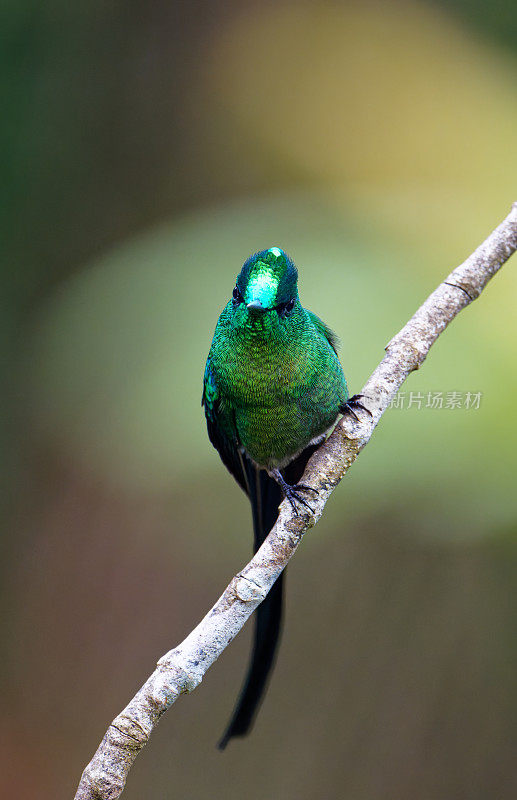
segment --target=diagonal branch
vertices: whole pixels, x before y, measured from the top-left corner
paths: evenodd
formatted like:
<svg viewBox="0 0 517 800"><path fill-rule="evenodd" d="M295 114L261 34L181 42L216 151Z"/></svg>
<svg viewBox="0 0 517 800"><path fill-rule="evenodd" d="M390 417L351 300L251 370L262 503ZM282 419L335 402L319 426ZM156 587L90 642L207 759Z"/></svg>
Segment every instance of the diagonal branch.
<svg viewBox="0 0 517 800"><path fill-rule="evenodd" d="M95 755L83 772L75 800L112 800L122 793L132 763L149 738L161 716L181 694L190 692L201 682L203 675L237 634L265 596L298 547L303 535L319 518L330 495L369 440L380 418L409 374L423 363L431 346L459 312L477 298L493 276L517 248L517 202L506 218L464 263L451 272L386 347L386 354L363 388L364 403L371 412L371 417L362 411L357 422L348 416L341 419L330 436L309 461L302 481L318 489L313 514L294 515L288 503L282 503L276 524L255 556L232 580L222 595L205 617L183 642L160 659L156 669L135 696L109 727Z"/></svg>

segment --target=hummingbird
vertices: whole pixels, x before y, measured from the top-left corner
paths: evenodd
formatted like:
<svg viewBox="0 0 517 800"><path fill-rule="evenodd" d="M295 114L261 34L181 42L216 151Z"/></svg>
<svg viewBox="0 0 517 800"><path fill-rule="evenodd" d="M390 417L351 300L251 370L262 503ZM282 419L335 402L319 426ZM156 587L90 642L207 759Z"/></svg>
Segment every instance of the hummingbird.
<svg viewBox="0 0 517 800"><path fill-rule="evenodd" d="M254 534L254 553L258 550L277 520L279 503L286 497L295 512L299 507L311 510L310 497L316 490L299 482L308 460L341 414L349 412L357 418L354 409L362 406L359 395L349 398L346 380L337 353L338 342L335 335L321 319L301 305L298 294L296 265L283 249L275 246L255 253L246 260L236 280L232 296L219 317L206 364L202 397L209 438L226 467L250 499ZM227 728L219 743L219 748L224 749L231 738L247 734L252 725L273 667L281 630L284 574L282 573L256 611L251 660L242 690Z"/></svg>

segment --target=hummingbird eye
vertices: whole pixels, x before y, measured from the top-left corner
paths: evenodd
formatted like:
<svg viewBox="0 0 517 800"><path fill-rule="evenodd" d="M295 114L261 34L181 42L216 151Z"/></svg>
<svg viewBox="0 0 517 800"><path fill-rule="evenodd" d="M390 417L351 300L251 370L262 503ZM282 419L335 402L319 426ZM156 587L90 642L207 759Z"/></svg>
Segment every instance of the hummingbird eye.
<svg viewBox="0 0 517 800"><path fill-rule="evenodd" d="M233 291L232 295L235 306L236 305L244 301L240 291L237 286L233 289Z"/></svg>
<svg viewBox="0 0 517 800"><path fill-rule="evenodd" d="M292 299L288 301L277 306L277 311L280 316L284 317L290 313L293 310L295 301Z"/></svg>

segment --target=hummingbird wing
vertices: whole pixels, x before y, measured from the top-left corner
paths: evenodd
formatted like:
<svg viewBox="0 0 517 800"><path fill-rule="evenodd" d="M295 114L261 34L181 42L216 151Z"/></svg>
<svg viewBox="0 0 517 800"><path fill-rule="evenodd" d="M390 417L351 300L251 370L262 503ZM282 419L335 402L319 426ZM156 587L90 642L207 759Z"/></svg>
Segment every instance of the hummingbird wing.
<svg viewBox="0 0 517 800"><path fill-rule="evenodd" d="M306 313L310 319L317 331L326 338L329 344L337 355L340 342L337 336L319 317L309 310L305 309Z"/></svg>
<svg viewBox="0 0 517 800"><path fill-rule="evenodd" d="M204 408L209 439L214 447L218 452L224 464L244 491L249 494L247 478L244 469L243 461L237 445L237 431L233 441L225 432L220 420L222 399L211 368L210 359L208 359L206 365L203 384L203 391L201 404Z"/></svg>

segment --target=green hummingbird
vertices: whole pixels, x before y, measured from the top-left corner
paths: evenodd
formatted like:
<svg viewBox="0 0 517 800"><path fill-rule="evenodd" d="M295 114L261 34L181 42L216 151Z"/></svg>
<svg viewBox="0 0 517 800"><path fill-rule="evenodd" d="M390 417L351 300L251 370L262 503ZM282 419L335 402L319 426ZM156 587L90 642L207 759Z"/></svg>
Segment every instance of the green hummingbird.
<svg viewBox="0 0 517 800"><path fill-rule="evenodd" d="M205 412L209 437L225 465L251 501L254 533L254 553L259 548L276 521L279 503L286 497L295 511L298 505L309 508L310 493L317 490L298 482L310 457L340 414L348 411L355 416L354 407L363 408L357 395L349 399L347 385L337 354L337 337L318 316L302 307L298 296L296 267L290 257L277 246L256 253L246 260L237 278L232 297L223 310L217 324L205 368L202 402ZM273 665L278 643L282 617L283 579L281 575L257 610L252 655L245 683L231 719L219 745L222 750L231 737L245 735L251 727Z"/></svg>

